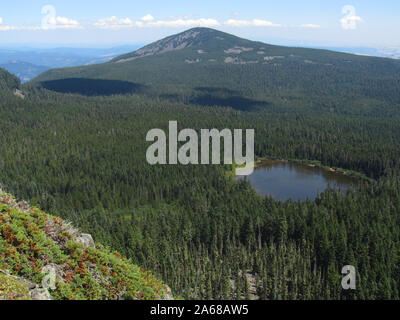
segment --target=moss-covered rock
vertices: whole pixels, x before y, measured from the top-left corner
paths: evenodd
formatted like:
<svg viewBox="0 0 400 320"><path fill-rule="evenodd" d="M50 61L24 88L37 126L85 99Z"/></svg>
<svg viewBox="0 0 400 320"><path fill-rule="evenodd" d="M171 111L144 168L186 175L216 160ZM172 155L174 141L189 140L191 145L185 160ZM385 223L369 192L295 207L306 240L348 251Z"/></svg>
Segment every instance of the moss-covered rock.
<svg viewBox="0 0 400 320"><path fill-rule="evenodd" d="M0 300L31 300L29 289L26 283L11 276L4 274L0 272Z"/></svg>
<svg viewBox="0 0 400 320"><path fill-rule="evenodd" d="M59 218L47 214L36 208L32 208L25 202L18 202L10 195L0 191L0 270L6 270L11 275L20 277L36 284L35 290L48 289L53 299L89 300L116 299L163 299L170 296L167 287L150 272L142 269L117 253L110 250L97 243L92 243L90 235L83 234L69 223ZM0 291L5 298L29 298L29 291L17 280L3 276Z"/></svg>

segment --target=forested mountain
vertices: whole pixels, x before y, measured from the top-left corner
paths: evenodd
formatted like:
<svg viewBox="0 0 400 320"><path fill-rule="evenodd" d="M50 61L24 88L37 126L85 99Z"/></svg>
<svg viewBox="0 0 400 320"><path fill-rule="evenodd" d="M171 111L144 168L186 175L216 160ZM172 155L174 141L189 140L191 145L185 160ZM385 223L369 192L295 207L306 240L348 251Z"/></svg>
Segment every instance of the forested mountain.
<svg viewBox="0 0 400 320"><path fill-rule="evenodd" d="M398 114L398 62L384 59L361 57L320 50L276 47L240 39L209 29L195 29L160 42L166 48L176 48L162 52L156 44L107 64L46 72L34 82L22 85L25 100L11 94L9 89L0 91L0 135L3 148L0 154L0 181L9 191L54 215L70 220L98 241L124 254L135 264L152 271L178 295L186 299L400 299L400 118ZM359 186L345 194L329 188L314 201L280 201L258 195L247 182L233 179L231 165L163 165L150 166L146 160L146 133L153 128L167 129L169 120L177 120L180 128L255 129L255 152L258 157L303 160L358 173L369 178L360 180ZM341 285L341 268L351 264L357 269L357 289L345 291ZM6 253L0 246L0 257Z"/></svg>
<svg viewBox="0 0 400 320"><path fill-rule="evenodd" d="M5 69L9 72L17 76L21 81L26 82L30 80L46 70L50 69L49 67L37 65L32 64L27 62L15 60L11 60L0 64L0 67Z"/></svg>
<svg viewBox="0 0 400 320"><path fill-rule="evenodd" d="M64 47L48 49L42 48L19 47L15 48L0 47L0 68L3 68L15 75L24 83L31 80L35 77L47 70L54 68L62 68L108 62L113 58L122 54L130 50L136 49L140 45L129 45L106 49L88 48L72 48Z"/></svg>
<svg viewBox="0 0 400 320"><path fill-rule="evenodd" d="M273 112L241 112L230 108L190 106L133 95L105 97L88 97L24 89L25 99L3 95L0 111L0 132L3 148L0 157L0 180L10 191L55 215L71 220L85 232L92 234L95 240L108 245L131 258L132 262L155 272L176 294L185 298L212 299L242 299L248 297L266 299L399 299L399 237L400 197L399 193L400 119L353 117L331 114L284 114ZM150 166L146 161L146 134L150 128L167 128L169 119L176 119L182 128L256 128L256 153L260 156L317 160L326 165L362 172L375 180L361 184L359 189L346 195L329 189L315 201L297 202L281 202L258 196L246 181L238 182L226 174L233 168L218 166ZM357 290L349 292L340 289L341 269L347 263L357 268Z"/></svg>
<svg viewBox="0 0 400 320"><path fill-rule="evenodd" d="M5 91L9 91L17 88L20 86L20 82L18 78L5 70L0 68L0 90Z"/></svg>
<svg viewBox="0 0 400 320"><path fill-rule="evenodd" d="M257 108L285 108L295 109L301 104L307 104L309 110L328 111L344 114L364 114L373 115L385 113L388 115L399 114L400 95L397 89L400 84L400 61L389 59L360 56L323 50L275 46L239 38L229 34L206 28L195 28L156 42L134 52L115 58L111 62L97 65L47 71L34 80L44 87L54 91L83 93L81 91L93 92L93 88L98 86L95 79L124 81L123 91L118 91L122 83L108 84L108 88L113 88L112 93L121 93L128 92L155 96L185 103L203 105L222 105L247 110ZM97 90L96 94L103 94Z"/></svg>

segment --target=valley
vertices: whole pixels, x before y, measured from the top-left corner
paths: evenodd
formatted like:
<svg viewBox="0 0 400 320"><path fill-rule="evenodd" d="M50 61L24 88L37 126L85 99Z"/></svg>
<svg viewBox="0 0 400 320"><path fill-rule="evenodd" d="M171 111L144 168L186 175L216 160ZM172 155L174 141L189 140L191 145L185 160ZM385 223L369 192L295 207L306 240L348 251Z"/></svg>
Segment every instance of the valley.
<svg viewBox="0 0 400 320"><path fill-rule="evenodd" d="M125 46L119 46L108 49L92 48L67 47L63 46L56 48L37 47L33 46L14 47L0 46L0 68L5 69L11 73L17 75L20 80L24 83L29 81L43 72L53 68L62 68L76 66L87 65L106 62L111 60L115 57L127 51L136 49L140 45L129 45Z"/></svg>
<svg viewBox="0 0 400 320"><path fill-rule="evenodd" d="M5 70L0 70L0 180L5 190L53 215L72 222L96 241L127 257L133 265L149 270L171 288L174 295L186 299L244 299L255 297L265 300L321 300L399 299L400 273L400 162L400 61L321 50L275 46L248 40L208 28L195 28L170 37L102 64L48 70L24 85ZM146 133L155 128L168 132L170 121L177 121L180 128L190 128L199 133L203 128L255 130L255 156L316 162L323 166L357 172L370 179L360 179L357 187L344 192L329 188L308 199L277 199L260 196L247 180L236 180L230 175L235 165L150 165L146 160L146 151L152 142L146 141ZM340 271L344 265L357 266L357 290L343 291ZM21 273L0 243L1 262L15 275ZM85 285L75 278L70 285L85 293ZM12 94L16 87L23 91L24 100ZM25 252L26 247L15 244L15 252Z"/></svg>

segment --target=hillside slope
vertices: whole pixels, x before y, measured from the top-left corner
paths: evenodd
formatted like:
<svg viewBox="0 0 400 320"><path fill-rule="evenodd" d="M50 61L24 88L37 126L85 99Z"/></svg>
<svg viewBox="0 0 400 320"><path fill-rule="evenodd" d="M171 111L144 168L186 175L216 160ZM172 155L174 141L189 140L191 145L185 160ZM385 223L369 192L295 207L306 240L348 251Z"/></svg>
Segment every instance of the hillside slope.
<svg viewBox="0 0 400 320"><path fill-rule="evenodd" d="M0 63L0 67L15 75L23 82L29 81L30 80L46 70L50 69L49 67L37 65L22 61L18 60L11 60L1 64Z"/></svg>
<svg viewBox="0 0 400 320"><path fill-rule="evenodd" d="M246 104L235 98L258 100L257 105L266 108L273 105L280 107L287 105L293 108L302 105L319 112L324 111L346 114L384 114L391 115L400 113L400 94L397 89L400 84L400 61L389 59L361 56L324 50L276 46L248 40L215 30L206 28L195 28L163 39L134 52L120 56L108 63L64 69L55 69L47 71L32 81L47 89L67 93L93 94L100 95L134 93L160 97L191 104L228 106L235 107L235 103L241 105L241 110L250 110ZM105 85L100 80L109 82ZM108 87L105 91L101 87Z"/></svg>
<svg viewBox="0 0 400 320"><path fill-rule="evenodd" d="M61 299L105 300L116 299L167 299L172 298L169 288L150 273L131 263L116 252L112 252L99 244L94 243L90 235L82 233L67 222L59 218L47 214L36 208L32 208L25 202L18 202L10 195L0 190L0 299L31 299L38 300ZM56 280L55 286L47 287L49 271L54 273Z"/></svg>
<svg viewBox="0 0 400 320"><path fill-rule="evenodd" d="M8 91L13 90L19 87L20 86L20 82L18 78L7 71L3 69L0 68L0 90L4 91Z"/></svg>

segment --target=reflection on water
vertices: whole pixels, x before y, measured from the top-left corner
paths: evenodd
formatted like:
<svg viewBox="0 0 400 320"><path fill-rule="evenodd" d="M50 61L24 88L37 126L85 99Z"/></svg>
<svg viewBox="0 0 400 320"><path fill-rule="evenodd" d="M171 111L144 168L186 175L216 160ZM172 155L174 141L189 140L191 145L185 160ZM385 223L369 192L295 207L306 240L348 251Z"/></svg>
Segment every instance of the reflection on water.
<svg viewBox="0 0 400 320"><path fill-rule="evenodd" d="M357 183L357 179L319 168L297 163L271 160L265 160L250 176L244 177L239 177L236 179L247 179L256 191L259 194L264 196L269 195L278 200L285 201L289 199L298 200L314 199L322 192L326 190L329 184L333 188L339 188L342 192L346 192L349 188L354 187Z"/></svg>

